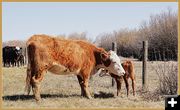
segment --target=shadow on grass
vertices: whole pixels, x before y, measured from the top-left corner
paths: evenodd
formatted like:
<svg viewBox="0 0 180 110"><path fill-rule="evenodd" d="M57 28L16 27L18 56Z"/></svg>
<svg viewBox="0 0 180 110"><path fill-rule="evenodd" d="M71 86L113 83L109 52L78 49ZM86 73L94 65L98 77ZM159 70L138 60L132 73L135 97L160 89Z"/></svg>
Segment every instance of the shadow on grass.
<svg viewBox="0 0 180 110"><path fill-rule="evenodd" d="M13 101L22 100L30 100L34 99L34 96L32 95L10 95L8 96L4 96L2 97L4 101L5 100ZM71 95L67 95L57 94L41 94L41 98L43 99L44 98L63 98L74 97L78 97L76 96L80 97L80 95L75 94Z"/></svg>
<svg viewBox="0 0 180 110"><path fill-rule="evenodd" d="M9 101L7 100L11 101L24 100L30 100L34 99L34 96L32 95L7 95L9 96L5 96L1 97L3 98L3 100ZM47 98L61 98L76 97L82 97L82 96L75 94L70 95L56 94L41 94L41 97L42 99ZM111 93L109 93L101 92L100 90L99 94L94 94L94 98L111 98L115 96Z"/></svg>
<svg viewBox="0 0 180 110"><path fill-rule="evenodd" d="M114 94L110 93L107 93L100 91L99 94L94 94L94 98L110 98L114 97Z"/></svg>

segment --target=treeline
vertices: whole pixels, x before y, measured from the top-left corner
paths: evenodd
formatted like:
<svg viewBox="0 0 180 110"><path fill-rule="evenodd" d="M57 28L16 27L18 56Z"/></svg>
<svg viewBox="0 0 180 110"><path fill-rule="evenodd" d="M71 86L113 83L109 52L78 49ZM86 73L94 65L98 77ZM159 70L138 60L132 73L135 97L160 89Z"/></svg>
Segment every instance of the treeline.
<svg viewBox="0 0 180 110"><path fill-rule="evenodd" d="M117 49L118 55L120 55L125 57L129 57L138 58L140 61L142 57L142 41L144 40L148 40L148 46L149 44L148 51L148 59L151 60L160 60L164 61L169 60L177 60L178 48L178 17L177 12L173 12L172 10L168 9L168 10L155 15L151 15L149 21L145 21L140 25L139 29L122 29L118 31L114 31L113 33L106 33L99 35L96 39L100 46L106 49L106 50L110 50L112 47L112 42L116 42L118 47Z"/></svg>
<svg viewBox="0 0 180 110"><path fill-rule="evenodd" d="M148 21L144 21L139 27L138 29L130 29L126 28L115 31L111 33L104 33L97 36L94 42L92 38L87 37L87 32L77 33L72 33L68 36L64 35L60 35L56 36L59 37L67 39L74 39L85 40L89 42L93 43L108 50L112 49L112 42L116 42L117 44L117 51L118 55L125 57L132 57L141 60L142 56L142 41L147 40L148 40L148 46L149 44L148 51L148 59L154 61L159 60L157 61L177 60L178 48L178 16L177 12L174 12L170 9L167 10L159 14L151 15ZM25 41L20 41L16 40L18 41L11 41L3 43L3 46L7 45L11 45L20 46L24 48L25 48Z"/></svg>

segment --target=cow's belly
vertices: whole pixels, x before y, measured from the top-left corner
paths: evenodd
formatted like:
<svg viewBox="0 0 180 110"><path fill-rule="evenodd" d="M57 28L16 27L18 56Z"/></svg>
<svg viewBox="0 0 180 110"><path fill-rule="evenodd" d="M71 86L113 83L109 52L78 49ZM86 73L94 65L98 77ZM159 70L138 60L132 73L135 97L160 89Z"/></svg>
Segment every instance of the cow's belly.
<svg viewBox="0 0 180 110"><path fill-rule="evenodd" d="M75 74L79 74L80 69L74 70L76 71L70 71L68 67L67 69L65 66L59 64L55 64L50 68L49 67L48 71L54 74L61 75Z"/></svg>

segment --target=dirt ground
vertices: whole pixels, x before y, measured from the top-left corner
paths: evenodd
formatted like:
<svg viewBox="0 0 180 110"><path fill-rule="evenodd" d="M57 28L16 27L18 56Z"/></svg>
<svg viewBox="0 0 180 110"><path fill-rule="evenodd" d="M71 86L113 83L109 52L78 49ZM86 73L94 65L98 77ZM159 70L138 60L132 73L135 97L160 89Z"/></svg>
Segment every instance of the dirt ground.
<svg viewBox="0 0 180 110"><path fill-rule="evenodd" d="M158 86L158 78L155 69L156 65L160 64L165 62L148 62L148 68L147 72L148 76L148 91L142 91L142 62L134 61L136 77L136 94L135 98L132 94L132 90L130 85L130 94L128 98L126 95L126 90L123 82L123 87L122 87L120 96L116 97L116 84L113 88L111 85L111 77L107 76L103 77L99 77L97 74L93 76L93 80L90 81L90 89L91 93L94 98L92 99L88 99L80 96L80 87L77 79L75 75L55 75L48 72L45 77L41 84L41 95L42 99L41 103L37 103L33 97L32 92L30 96L24 95L25 80L26 76L26 67L20 67L2 68L3 76L3 105L2 103L3 108L38 108L36 107L43 108L130 108L140 108L144 107L153 108L164 108L164 98L163 98L155 93ZM129 81L131 85L131 80L129 80Z"/></svg>

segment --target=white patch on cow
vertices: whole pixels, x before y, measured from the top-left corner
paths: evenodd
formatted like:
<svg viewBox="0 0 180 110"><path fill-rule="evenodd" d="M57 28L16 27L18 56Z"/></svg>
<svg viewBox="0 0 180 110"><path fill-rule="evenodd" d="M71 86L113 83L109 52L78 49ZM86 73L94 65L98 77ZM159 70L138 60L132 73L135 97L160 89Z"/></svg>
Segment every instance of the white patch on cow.
<svg viewBox="0 0 180 110"><path fill-rule="evenodd" d="M70 71L69 68L67 68L64 66L60 64L53 62L52 68L51 66L48 70L48 71L55 74L59 75L63 75L74 74L78 74L80 71L80 69L74 71Z"/></svg>
<svg viewBox="0 0 180 110"><path fill-rule="evenodd" d="M16 50L20 50L20 47L16 46Z"/></svg>

